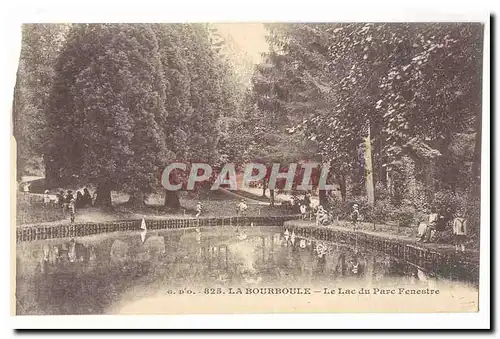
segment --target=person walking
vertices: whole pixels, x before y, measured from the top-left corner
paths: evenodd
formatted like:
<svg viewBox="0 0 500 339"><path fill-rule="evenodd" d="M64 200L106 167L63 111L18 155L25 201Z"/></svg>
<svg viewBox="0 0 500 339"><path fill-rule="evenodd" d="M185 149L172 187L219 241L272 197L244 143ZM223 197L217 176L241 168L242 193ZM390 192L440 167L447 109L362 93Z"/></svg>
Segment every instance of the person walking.
<svg viewBox="0 0 500 339"><path fill-rule="evenodd" d="M461 252L465 252L465 242L467 235L467 221L463 216L461 211L458 211L453 221L453 232L455 240L455 251L458 252L460 248Z"/></svg>

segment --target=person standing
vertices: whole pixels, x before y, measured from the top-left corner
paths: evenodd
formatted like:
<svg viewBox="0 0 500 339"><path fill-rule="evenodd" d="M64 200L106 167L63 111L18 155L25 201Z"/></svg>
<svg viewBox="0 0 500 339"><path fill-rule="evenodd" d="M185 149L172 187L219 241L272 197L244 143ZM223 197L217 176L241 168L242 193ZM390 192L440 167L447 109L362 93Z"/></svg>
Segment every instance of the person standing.
<svg viewBox="0 0 500 339"><path fill-rule="evenodd" d="M353 204L351 215L351 220L353 224L353 229L356 230L358 221L359 219L360 214L359 213L359 207L357 203Z"/></svg>
<svg viewBox="0 0 500 339"><path fill-rule="evenodd" d="M307 208L306 206L303 202L300 206L300 211L302 219L306 219L307 214L306 216Z"/></svg>
<svg viewBox="0 0 500 339"><path fill-rule="evenodd" d="M84 207L84 200L83 195L81 191L77 191L76 196L76 207L79 208Z"/></svg>
<svg viewBox="0 0 500 339"><path fill-rule="evenodd" d="M64 208L64 193L61 189L57 195L57 201L58 205L60 208ZM64 210L63 211L64 213Z"/></svg>
<svg viewBox="0 0 500 339"><path fill-rule="evenodd" d="M203 207L202 206L201 202L199 201L198 201L195 207L196 213L195 217L197 218L201 215Z"/></svg>
<svg viewBox="0 0 500 339"><path fill-rule="evenodd" d="M50 201L49 190L45 190L44 192L43 199L44 205L47 206L49 205L51 200Z"/></svg>
<svg viewBox="0 0 500 339"><path fill-rule="evenodd" d="M84 206L92 206L92 198L88 189L86 188L84 188L83 198Z"/></svg>
<svg viewBox="0 0 500 339"><path fill-rule="evenodd" d="M74 223L76 211L76 202L75 198L71 195L71 198L68 204L68 208L70 213L70 217L71 223Z"/></svg>
<svg viewBox="0 0 500 339"><path fill-rule="evenodd" d="M69 205L72 199L74 199L73 195L71 190L68 190L65 199L64 197L64 201L63 212L65 212L69 210Z"/></svg>
<svg viewBox="0 0 500 339"><path fill-rule="evenodd" d="M453 221L453 232L455 240L455 251L458 252L460 248L463 253L465 250L465 242L467 234L467 220L462 216L462 212L458 211L456 216Z"/></svg>
<svg viewBox="0 0 500 339"><path fill-rule="evenodd" d="M24 184L23 187L24 194L27 195L30 191L30 185L32 185L28 182Z"/></svg>
<svg viewBox="0 0 500 339"><path fill-rule="evenodd" d="M328 213L322 205L319 205L317 210L316 219L316 224L317 226L321 224L322 225L327 225L329 222L329 215Z"/></svg>
<svg viewBox="0 0 500 339"><path fill-rule="evenodd" d="M417 220L418 226L417 237L417 241L421 242L422 241L423 241L426 235L428 225L429 215L430 212L427 207L424 207L419 215L418 214Z"/></svg>
<svg viewBox="0 0 500 339"><path fill-rule="evenodd" d="M247 211L248 207L244 199L243 198L237 206L237 215L240 216L245 216Z"/></svg>
<svg viewBox="0 0 500 339"><path fill-rule="evenodd" d="M436 227L438 220L438 215L436 212L435 208L431 208L431 212L429 215L428 223L422 240L425 244L426 243L430 242L436 229Z"/></svg>

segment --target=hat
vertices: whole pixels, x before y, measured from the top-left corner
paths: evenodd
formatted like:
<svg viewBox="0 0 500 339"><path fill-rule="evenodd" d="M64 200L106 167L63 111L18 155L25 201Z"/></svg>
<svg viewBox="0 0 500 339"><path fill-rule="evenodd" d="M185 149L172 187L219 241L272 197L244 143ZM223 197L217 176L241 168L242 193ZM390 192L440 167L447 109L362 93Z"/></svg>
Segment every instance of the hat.
<svg viewBox="0 0 500 339"><path fill-rule="evenodd" d="M44 193L49 193L49 190L45 190Z"/></svg>

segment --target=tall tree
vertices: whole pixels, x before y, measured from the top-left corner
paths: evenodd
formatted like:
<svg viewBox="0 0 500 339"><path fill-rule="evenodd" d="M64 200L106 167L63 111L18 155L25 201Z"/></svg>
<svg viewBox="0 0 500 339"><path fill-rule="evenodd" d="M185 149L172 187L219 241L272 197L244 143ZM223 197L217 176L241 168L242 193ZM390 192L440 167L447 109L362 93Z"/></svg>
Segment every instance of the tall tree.
<svg viewBox="0 0 500 339"><path fill-rule="evenodd" d="M163 79L163 69L159 58L158 47L154 33L149 25L93 24L89 25L75 25L69 35L66 47L59 59L57 80L53 90L52 105L47 112L52 134L52 143L47 152L47 165L57 173L57 179L68 182L77 181L98 185L98 201L106 206L111 204L110 191L116 188L131 194L133 203L140 194L150 193L156 184L162 158L166 153L165 138L161 125L167 113L163 107L165 98L165 85Z"/></svg>
<svg viewBox="0 0 500 339"><path fill-rule="evenodd" d="M17 172L18 180L25 172L25 167L28 161L42 156L43 132L45 125L44 111L47 105L54 75L55 60L64 40L68 25L60 24L23 24L22 29L22 45L14 93L13 114L13 132L17 146Z"/></svg>

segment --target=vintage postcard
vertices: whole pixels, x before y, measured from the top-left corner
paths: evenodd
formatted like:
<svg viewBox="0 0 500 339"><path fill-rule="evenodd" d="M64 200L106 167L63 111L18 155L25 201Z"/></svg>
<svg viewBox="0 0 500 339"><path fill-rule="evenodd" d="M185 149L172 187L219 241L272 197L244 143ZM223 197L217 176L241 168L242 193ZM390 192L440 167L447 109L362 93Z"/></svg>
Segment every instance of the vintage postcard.
<svg viewBox="0 0 500 339"><path fill-rule="evenodd" d="M25 23L19 27L21 39L12 107L14 167L13 273L12 312L17 316L274 314L415 313L476 313L481 310L480 258L486 224L481 223L482 139L484 109L485 21L256 22L113 23Z"/></svg>

